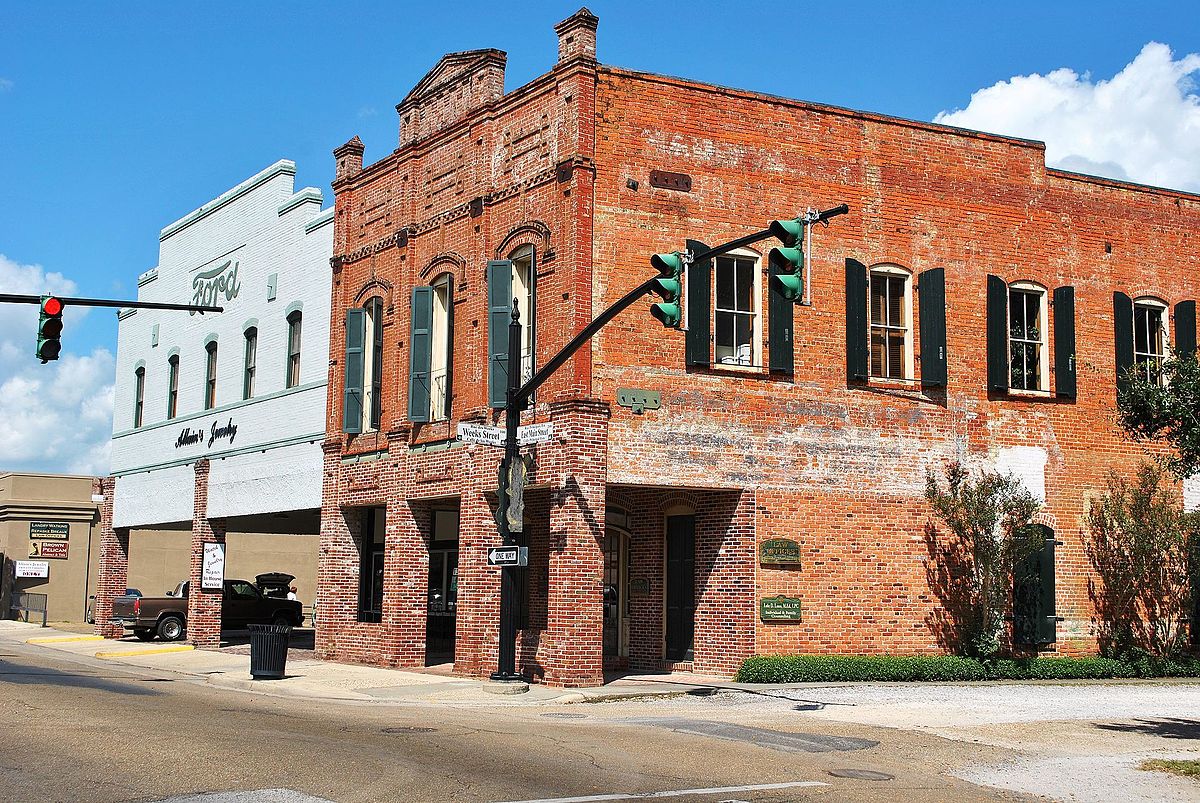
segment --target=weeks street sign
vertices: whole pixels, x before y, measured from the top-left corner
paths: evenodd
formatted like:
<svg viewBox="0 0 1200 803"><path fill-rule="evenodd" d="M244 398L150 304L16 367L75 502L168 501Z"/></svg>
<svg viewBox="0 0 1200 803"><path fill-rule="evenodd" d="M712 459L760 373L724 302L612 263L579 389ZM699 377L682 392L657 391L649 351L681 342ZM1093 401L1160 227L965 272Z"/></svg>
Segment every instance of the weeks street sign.
<svg viewBox="0 0 1200 803"><path fill-rule="evenodd" d="M505 439L505 430L500 427L461 422L457 426L457 439L466 443L481 444L503 448ZM554 426L552 422L537 423L518 427L518 445L522 446L547 442L551 440L554 432Z"/></svg>
<svg viewBox="0 0 1200 803"><path fill-rule="evenodd" d="M487 551L487 561L489 566L510 567L528 566L528 547L504 546L502 547L489 547Z"/></svg>

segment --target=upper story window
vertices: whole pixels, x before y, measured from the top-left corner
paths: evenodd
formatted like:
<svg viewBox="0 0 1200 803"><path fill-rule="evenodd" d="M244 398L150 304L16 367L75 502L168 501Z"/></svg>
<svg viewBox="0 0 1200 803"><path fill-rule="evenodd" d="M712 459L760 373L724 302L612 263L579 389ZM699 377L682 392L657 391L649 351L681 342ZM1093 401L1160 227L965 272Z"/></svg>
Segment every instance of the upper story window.
<svg viewBox="0 0 1200 803"><path fill-rule="evenodd" d="M258 334L256 327L249 327L244 334L245 341L244 364L243 399L251 399L254 394L254 386L256 370L256 357Z"/></svg>
<svg viewBox="0 0 1200 803"><path fill-rule="evenodd" d="M535 254L532 246L525 246L513 254L512 261L512 293L518 309L522 326L521 361L521 383L528 381L534 373L534 353L536 322L535 277Z"/></svg>
<svg viewBox="0 0 1200 803"><path fill-rule="evenodd" d="M1020 282L1009 285L1008 295L1009 351L1009 385L1011 389L1031 391L1049 391L1049 366L1046 358L1047 344L1047 309L1045 289L1029 282Z"/></svg>
<svg viewBox="0 0 1200 803"><path fill-rule="evenodd" d="M368 300L363 307L347 309L345 323L345 361L343 411L343 431L351 434L379 429L382 418L383 328L384 309L382 298L375 297Z"/></svg>
<svg viewBox="0 0 1200 803"><path fill-rule="evenodd" d="M291 388L297 386L300 382L300 364L301 344L302 314L298 309L287 316L288 331L287 342L287 362L285 388Z"/></svg>
<svg viewBox="0 0 1200 803"><path fill-rule="evenodd" d="M1167 309L1165 304L1155 299L1144 298L1135 301L1133 307L1133 337L1134 371L1140 380L1153 383L1162 383L1163 379L1162 367L1168 351L1166 320Z"/></svg>
<svg viewBox="0 0 1200 803"><path fill-rule="evenodd" d="M135 371L135 395L133 417L133 427L137 428L142 426L143 420L144 394L145 384L145 366L140 366Z"/></svg>
<svg viewBox="0 0 1200 803"><path fill-rule="evenodd" d="M167 415L168 420L175 418L177 414L178 386L179 374L179 354L169 356L168 363Z"/></svg>
<svg viewBox="0 0 1200 803"><path fill-rule="evenodd" d="M912 299L910 274L896 266L878 266L870 270L869 279L870 376L891 379L913 379Z"/></svg>
<svg viewBox="0 0 1200 803"><path fill-rule="evenodd" d="M205 347L207 355L206 362L206 376L204 388L204 410L212 409L215 405L217 356L217 343L215 340L207 343Z"/></svg>
<svg viewBox="0 0 1200 803"><path fill-rule="evenodd" d="M714 300L713 315L714 337L714 358L718 365L761 366L761 294L759 276L760 261L757 256L745 253L735 253L717 257L714 261Z"/></svg>
<svg viewBox="0 0 1200 803"><path fill-rule="evenodd" d="M442 274L429 286L413 287L411 307L411 338L408 398L408 416L410 421L423 422L444 420L450 417L452 393L451 389L453 341L453 280L450 274Z"/></svg>

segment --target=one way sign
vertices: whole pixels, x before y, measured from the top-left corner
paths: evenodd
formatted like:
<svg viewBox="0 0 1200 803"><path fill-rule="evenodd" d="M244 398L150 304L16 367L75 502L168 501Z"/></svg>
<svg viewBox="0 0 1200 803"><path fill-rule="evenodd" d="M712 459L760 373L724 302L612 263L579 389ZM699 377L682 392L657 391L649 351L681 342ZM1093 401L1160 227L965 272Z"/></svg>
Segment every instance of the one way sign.
<svg viewBox="0 0 1200 803"><path fill-rule="evenodd" d="M489 547L487 553L487 561L489 566L512 567L528 566L528 547L505 546L503 547Z"/></svg>

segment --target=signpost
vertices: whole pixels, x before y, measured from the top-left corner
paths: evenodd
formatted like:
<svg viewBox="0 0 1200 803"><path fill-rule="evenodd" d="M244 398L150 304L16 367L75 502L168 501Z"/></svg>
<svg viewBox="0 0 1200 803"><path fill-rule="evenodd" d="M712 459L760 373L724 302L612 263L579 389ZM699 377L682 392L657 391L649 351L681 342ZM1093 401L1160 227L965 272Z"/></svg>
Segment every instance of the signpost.
<svg viewBox="0 0 1200 803"><path fill-rule="evenodd" d="M528 565L528 548L523 546L505 546L501 547L489 547L487 551L487 562L489 566L506 567L520 567Z"/></svg>
<svg viewBox="0 0 1200 803"><path fill-rule="evenodd" d="M210 543L203 544L202 580L201 589L205 591L218 591L223 590L225 559L225 545L221 543Z"/></svg>
<svg viewBox="0 0 1200 803"><path fill-rule="evenodd" d="M69 542L65 541L33 541L30 545L30 558L56 559L68 559Z"/></svg>
<svg viewBox="0 0 1200 803"><path fill-rule="evenodd" d="M14 561L14 574L17 579L38 578L49 578L49 563L46 561Z"/></svg>
<svg viewBox="0 0 1200 803"><path fill-rule="evenodd" d="M801 621L801 599L782 595L760 599L760 618L764 621Z"/></svg>
<svg viewBox="0 0 1200 803"><path fill-rule="evenodd" d="M57 521L31 521L29 527L29 537L32 539L68 539L70 531L70 523Z"/></svg>

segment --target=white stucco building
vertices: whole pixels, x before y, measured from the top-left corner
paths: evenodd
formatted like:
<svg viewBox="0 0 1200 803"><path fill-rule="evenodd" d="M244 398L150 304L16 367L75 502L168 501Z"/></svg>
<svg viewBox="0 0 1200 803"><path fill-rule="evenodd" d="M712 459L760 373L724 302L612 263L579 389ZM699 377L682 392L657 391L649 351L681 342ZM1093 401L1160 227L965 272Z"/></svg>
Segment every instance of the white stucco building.
<svg viewBox="0 0 1200 803"><path fill-rule="evenodd" d="M186 544L204 523L195 520L196 499L206 498L208 520L220 520L230 533L309 535L315 585L315 543L321 496L322 452L327 384L333 209L322 210L322 192L314 187L294 191L295 163L281 160L161 230L159 264L138 276L138 301L222 305L222 314L133 308L120 310L112 451L111 528L124 538L131 585L139 572L159 582L153 555L173 536L179 564L162 576L163 583L185 570ZM148 531L145 562L129 554L129 532ZM278 564L241 566L243 577L256 569L308 574L304 566ZM233 551L279 553L261 538ZM195 464L207 458L203 479Z"/></svg>

